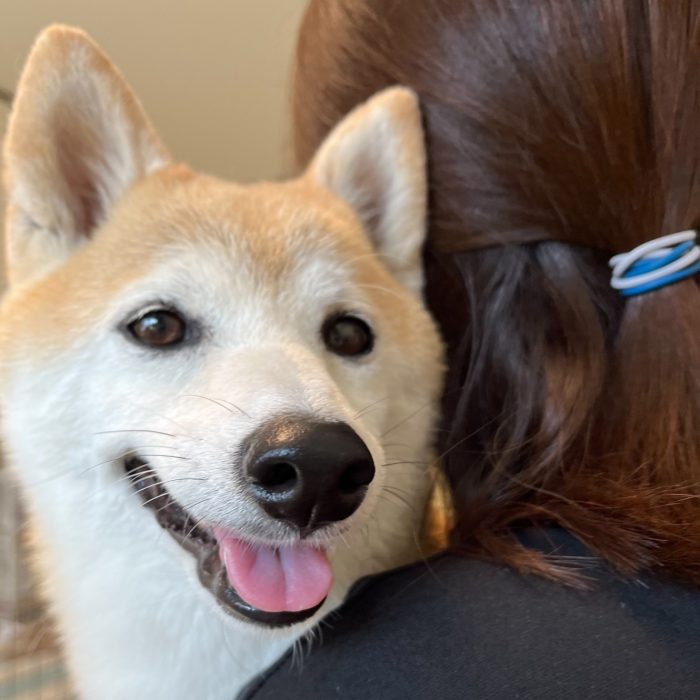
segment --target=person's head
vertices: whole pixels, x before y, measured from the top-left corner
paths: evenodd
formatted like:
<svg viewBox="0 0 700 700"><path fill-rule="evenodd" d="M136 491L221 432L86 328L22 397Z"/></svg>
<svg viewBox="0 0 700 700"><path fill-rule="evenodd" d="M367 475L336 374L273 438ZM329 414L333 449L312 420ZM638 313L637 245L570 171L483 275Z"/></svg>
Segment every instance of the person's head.
<svg viewBox="0 0 700 700"><path fill-rule="evenodd" d="M690 0L430 0L311 0L299 38L293 98L297 161L304 165L331 127L355 105L386 85L405 84L419 93L424 116L429 159L430 207L426 294L448 344L449 372L439 444L458 515L454 542L547 574L566 575L522 550L511 535L512 525L524 522L559 522L626 573L657 566L672 575L700 583L700 290L697 277L626 300L609 286L608 258L658 236L700 226L700 3Z"/></svg>

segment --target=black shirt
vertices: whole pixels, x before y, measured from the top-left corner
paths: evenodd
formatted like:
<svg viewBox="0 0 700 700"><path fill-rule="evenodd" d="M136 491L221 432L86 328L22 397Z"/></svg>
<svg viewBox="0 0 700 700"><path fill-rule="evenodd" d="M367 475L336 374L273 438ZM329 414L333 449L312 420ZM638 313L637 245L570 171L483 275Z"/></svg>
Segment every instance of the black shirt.
<svg viewBox="0 0 700 700"><path fill-rule="evenodd" d="M562 530L524 531L521 538L528 546L586 563L595 588L583 592L535 577L521 575L508 568L447 554L365 581L343 607L324 621L321 634L301 655L291 652L241 694L243 700L330 699L359 700L416 698L494 700L661 699L700 700L700 591L649 577L633 582L622 580L592 556L572 536Z"/></svg>

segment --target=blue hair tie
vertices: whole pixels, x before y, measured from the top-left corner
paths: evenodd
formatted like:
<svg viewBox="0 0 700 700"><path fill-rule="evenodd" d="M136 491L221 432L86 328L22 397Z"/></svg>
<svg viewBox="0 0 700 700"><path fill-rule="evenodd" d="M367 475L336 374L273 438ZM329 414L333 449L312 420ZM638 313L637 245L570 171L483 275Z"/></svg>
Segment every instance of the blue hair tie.
<svg viewBox="0 0 700 700"><path fill-rule="evenodd" d="M622 296L632 296L648 292L674 283L700 273L700 247L697 243L697 231L688 230L658 238L647 242L626 253L617 255L608 260L612 271L611 286L619 291Z"/></svg>

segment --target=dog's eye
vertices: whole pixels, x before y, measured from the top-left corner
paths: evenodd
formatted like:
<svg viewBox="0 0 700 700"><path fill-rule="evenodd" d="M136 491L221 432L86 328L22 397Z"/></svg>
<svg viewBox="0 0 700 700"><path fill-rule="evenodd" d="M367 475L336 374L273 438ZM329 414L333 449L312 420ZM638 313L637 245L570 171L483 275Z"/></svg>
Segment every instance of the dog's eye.
<svg viewBox="0 0 700 700"><path fill-rule="evenodd" d="M165 309L158 309L147 312L128 325L128 330L135 339L144 344L154 347L172 346L182 342L185 336L186 324L182 317L174 311Z"/></svg>
<svg viewBox="0 0 700 700"><path fill-rule="evenodd" d="M340 356L350 357L367 354L372 350L374 343L374 337L371 329L366 322L352 315L343 314L330 317L324 322L321 333L325 344L329 351Z"/></svg>

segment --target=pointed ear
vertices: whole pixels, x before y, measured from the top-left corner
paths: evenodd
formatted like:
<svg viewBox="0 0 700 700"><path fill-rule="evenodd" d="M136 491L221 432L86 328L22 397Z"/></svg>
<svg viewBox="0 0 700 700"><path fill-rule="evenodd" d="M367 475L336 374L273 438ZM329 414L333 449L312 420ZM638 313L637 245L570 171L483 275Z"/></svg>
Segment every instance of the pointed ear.
<svg viewBox="0 0 700 700"><path fill-rule="evenodd" d="M401 283L416 294L421 294L423 280L421 254L426 230L427 196L425 148L417 95L407 88L393 87L380 92L350 113L327 137L309 166L308 175L341 198L355 211L384 263Z"/></svg>
<svg viewBox="0 0 700 700"><path fill-rule="evenodd" d="M168 155L120 73L87 35L77 29L55 26L44 31L37 39L20 79L4 147L5 182L8 201L6 228L9 278L11 284L37 274L63 261L105 221L113 205L133 182L167 163Z"/></svg>

